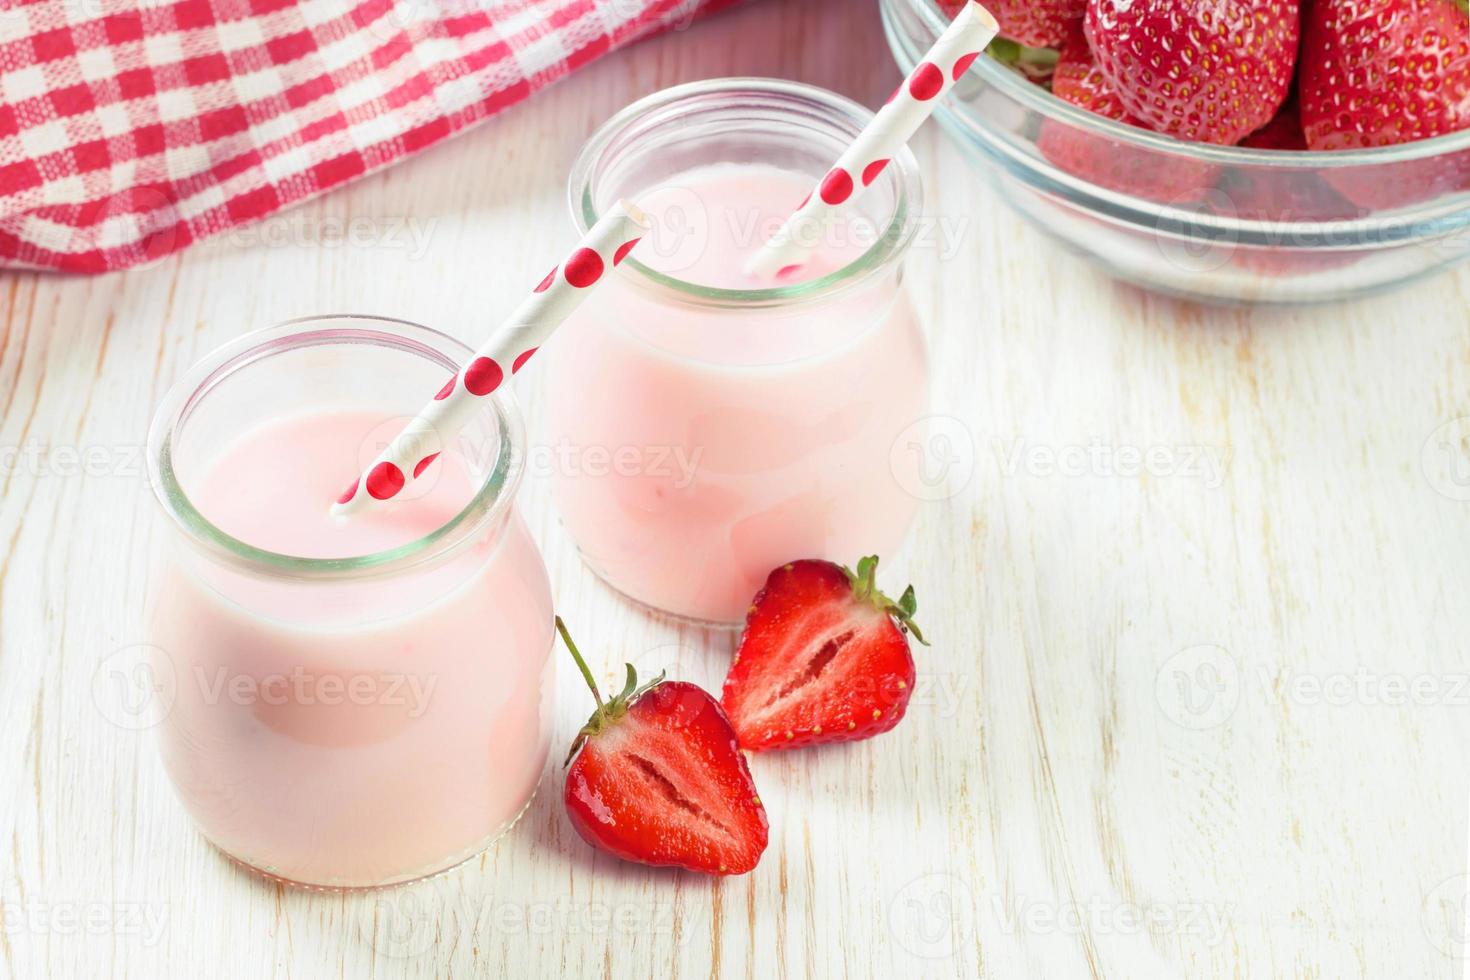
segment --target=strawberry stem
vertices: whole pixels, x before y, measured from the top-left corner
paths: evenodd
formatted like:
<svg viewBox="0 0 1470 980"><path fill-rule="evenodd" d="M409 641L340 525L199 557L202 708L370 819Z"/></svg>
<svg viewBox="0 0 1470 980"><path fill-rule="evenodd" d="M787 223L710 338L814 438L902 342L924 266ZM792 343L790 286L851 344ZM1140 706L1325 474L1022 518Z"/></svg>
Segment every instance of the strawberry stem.
<svg viewBox="0 0 1470 980"><path fill-rule="evenodd" d="M856 572L842 567L852 587L855 600L868 602L897 619L900 629L911 633L921 644L930 645L912 619L918 606L912 584L906 588L899 601L895 602L878 589L876 581L876 571L879 560L877 556L865 556L858 561Z"/></svg>
<svg viewBox="0 0 1470 980"><path fill-rule="evenodd" d="M560 616L555 616L555 625L564 643L568 649L593 694L599 709L603 707L603 701L594 678L588 666L571 638L564 622ZM632 669L630 664L629 671L631 676Z"/></svg>
<svg viewBox="0 0 1470 980"><path fill-rule="evenodd" d="M622 691L605 702L599 691L593 674L571 638L563 620L558 616L554 618L556 627L596 700L597 706L586 724L579 730L563 766L568 765L588 739L594 737L618 721L638 698L665 680L665 672L660 672L655 678L641 687L638 686L636 671L631 663L626 664L626 681Z"/></svg>
<svg viewBox="0 0 1470 980"><path fill-rule="evenodd" d="M1006 38L996 37L985 50L990 57L1032 81L1045 81L1055 72L1060 52L1053 48L1032 48Z"/></svg>

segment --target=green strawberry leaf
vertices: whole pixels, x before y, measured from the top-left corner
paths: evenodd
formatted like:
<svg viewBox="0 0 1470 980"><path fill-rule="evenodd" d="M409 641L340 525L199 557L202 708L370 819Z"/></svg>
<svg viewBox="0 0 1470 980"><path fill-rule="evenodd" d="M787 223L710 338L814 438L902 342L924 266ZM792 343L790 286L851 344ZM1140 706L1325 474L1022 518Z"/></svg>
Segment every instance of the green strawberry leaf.
<svg viewBox="0 0 1470 980"><path fill-rule="evenodd" d="M913 586L909 585L896 603L877 588L876 573L879 560L875 555L862 557L858 562L856 573L842 565L842 569L853 589L853 597L859 601L867 601L896 619L900 629L913 635L918 641L926 646L930 645L912 618L918 606Z"/></svg>
<svg viewBox="0 0 1470 980"><path fill-rule="evenodd" d="M1006 38L996 37L985 50L991 57L1032 81L1044 84L1054 72L1059 60L1059 50L1051 48L1032 48Z"/></svg>
<svg viewBox="0 0 1470 980"><path fill-rule="evenodd" d="M563 620L558 615L555 619L555 626L596 700L597 706L587 722L579 731L564 762L564 767L568 766L589 738L594 737L618 721L642 695L664 681L666 675L662 671L653 679L641 687L638 686L636 670L631 663L626 663L626 678L623 690L617 695L604 702L591 671L571 638Z"/></svg>

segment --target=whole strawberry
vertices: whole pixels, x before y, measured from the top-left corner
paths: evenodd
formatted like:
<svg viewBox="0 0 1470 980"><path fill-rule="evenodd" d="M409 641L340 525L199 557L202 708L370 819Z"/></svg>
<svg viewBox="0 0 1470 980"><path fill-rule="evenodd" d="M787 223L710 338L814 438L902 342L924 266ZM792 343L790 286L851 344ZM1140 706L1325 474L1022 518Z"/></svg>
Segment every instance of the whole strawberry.
<svg viewBox="0 0 1470 980"><path fill-rule="evenodd" d="M1397 144L1453 132L1470 126L1470 23L1463 0L1316 0L1307 16L1301 66L1301 116L1307 141L1312 150L1354 149Z"/></svg>
<svg viewBox="0 0 1470 980"><path fill-rule="evenodd" d="M1083 17L1087 0L986 0L986 7L1000 25L1000 36L1030 47L1058 47L1063 43L1072 25ZM952 15L969 0L941 0L942 7Z"/></svg>
<svg viewBox="0 0 1470 980"><path fill-rule="evenodd" d="M876 588L877 557L862 558L855 572L826 560L801 560L773 570L748 612L746 628L724 685L722 700L742 747L756 751L826 742L865 739L893 728L903 716L915 683L915 668L908 641L908 632L924 642L912 619L917 604L911 586L896 603Z"/></svg>
<svg viewBox="0 0 1470 980"><path fill-rule="evenodd" d="M1153 129L1187 141L1233 145L1271 120L1290 91L1300 32L1299 0L1089 0L1084 27L1099 67L1128 112Z"/></svg>
<svg viewBox="0 0 1470 980"><path fill-rule="evenodd" d="M1117 92L1103 75L1090 48L1084 33L1079 27L1069 34L1062 46L1058 63L1052 78L1052 91L1057 97L1099 115L1145 129L1149 127L1130 113L1124 105Z"/></svg>
<svg viewBox="0 0 1470 980"><path fill-rule="evenodd" d="M1118 141L1059 120L1044 119L1038 138L1038 150L1055 166L1096 185L1157 201L1180 203L1196 200L1203 196L1215 179L1216 167L1176 154L1146 151L1121 145ZM1098 67L1080 25L1076 25L1061 50L1052 80L1052 92L1060 99L1091 112L1144 130L1149 127L1130 114Z"/></svg>
<svg viewBox="0 0 1470 980"><path fill-rule="evenodd" d="M693 684L665 681L662 674L641 688L630 663L624 690L604 703L587 666L558 616L556 626L598 703L596 710L574 740L569 756L563 803L573 826L587 842L626 860L657 866L675 866L715 875L744 874L755 867L768 842L768 821L726 713L710 695Z"/></svg>

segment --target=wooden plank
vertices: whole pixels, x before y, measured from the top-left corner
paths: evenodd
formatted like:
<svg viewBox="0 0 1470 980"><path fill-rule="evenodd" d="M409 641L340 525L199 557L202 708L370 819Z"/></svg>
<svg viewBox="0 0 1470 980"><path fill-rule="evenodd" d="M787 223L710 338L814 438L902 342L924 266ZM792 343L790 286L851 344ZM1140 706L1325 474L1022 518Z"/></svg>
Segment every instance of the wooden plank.
<svg viewBox="0 0 1470 980"><path fill-rule="evenodd" d="M1470 495L1452 467L1470 395L1470 270L1356 305L1283 313L1196 308L1117 285L1018 222L954 147L930 129L918 138L933 214L957 233L952 250L916 253L908 281L934 348L934 408L950 442L929 447L954 493L924 504L909 550L887 571L914 580L934 647L922 653L923 696L895 733L865 744L754 760L773 826L771 849L754 875L721 883L623 865L592 854L564 822L554 774L514 832L467 868L414 887L349 897L284 890L236 870L199 839L171 794L148 734L118 724L114 669L143 638L139 614L157 525L137 456L153 405L191 360L243 331L307 312L366 311L421 320L469 340L512 303L566 239L563 174L587 133L630 100L675 82L727 74L788 75L878 103L896 81L875 19L837 0L768 0L609 58L451 144L331 196L143 270L92 279L9 274L0 279L0 445L21 452L0 479L0 976L374 976L798 976L889 977L1442 975L1457 948L1443 909L1464 902L1468 690L1463 690ZM733 638L654 621L619 601L581 567L538 479L521 496L565 614L608 679L625 658L716 687ZM585 714L579 679L563 670L558 735L568 739ZM320 245L324 227L360 229L358 245ZM93 476L71 472L63 449L105 461ZM1392 692L1418 683L1421 704Z"/></svg>

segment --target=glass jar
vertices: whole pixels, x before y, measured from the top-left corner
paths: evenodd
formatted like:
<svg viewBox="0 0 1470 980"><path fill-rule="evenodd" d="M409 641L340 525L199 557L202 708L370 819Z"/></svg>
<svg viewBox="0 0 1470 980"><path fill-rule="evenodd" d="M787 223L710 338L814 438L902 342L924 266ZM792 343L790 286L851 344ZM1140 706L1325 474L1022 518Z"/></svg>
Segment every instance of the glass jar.
<svg viewBox="0 0 1470 980"><path fill-rule="evenodd" d="M547 572L514 503L526 456L520 415L506 387L494 395L454 447L470 464L463 509L432 532L388 550L342 558L297 557L235 538L211 522L207 475L224 450L267 418L308 418L362 410L388 420L410 417L471 352L457 341L420 325L385 319L341 316L299 320L246 335L196 363L168 394L153 420L148 443L150 478L171 530L149 587L149 620L155 671L170 699L159 731L163 760L178 794L205 836L228 855L253 869L293 883L340 888L385 885L441 871L481 851L512 825L531 799L547 758L553 703L553 616ZM240 473L240 493L251 479L291 480L289 465ZM353 445L339 450L361 461L379 447Z"/></svg>
<svg viewBox="0 0 1470 980"><path fill-rule="evenodd" d="M869 120L872 113L834 93L802 84L762 79L722 79L674 87L637 102L608 121L586 144L569 177L574 219L584 231L618 198L631 198L651 212L655 230L548 345L547 432L558 509L585 562L612 587L648 606L679 617L713 623L738 622L771 569L792 559L823 557L850 563L865 553L889 554L900 546L915 511L915 455L891 452L897 440L923 417L928 383L924 341L903 288L902 260L915 236L922 204L918 166L908 149L896 156L859 198L831 271L802 282L711 284L679 275L716 248L723 273L733 272L737 223L748 247L765 239ZM741 214L727 204L763 195L762 182L777 174L793 175L795 191L781 214ZM741 182L721 204L710 176ZM857 248L859 217L872 232Z"/></svg>

